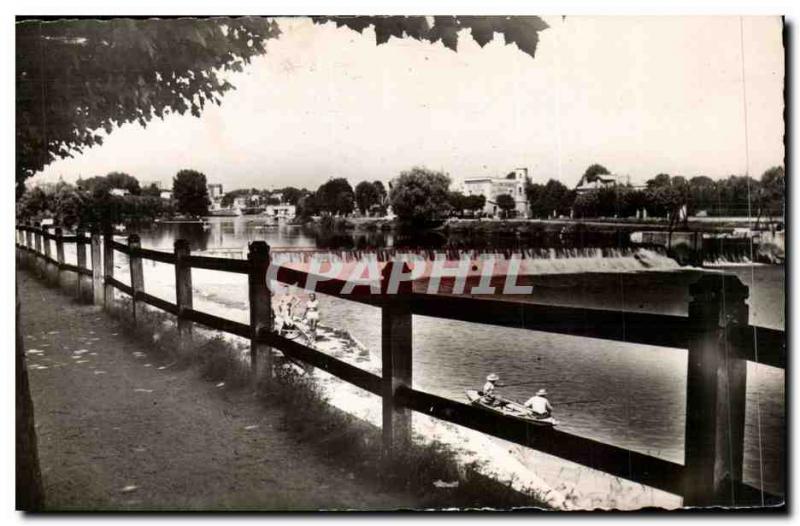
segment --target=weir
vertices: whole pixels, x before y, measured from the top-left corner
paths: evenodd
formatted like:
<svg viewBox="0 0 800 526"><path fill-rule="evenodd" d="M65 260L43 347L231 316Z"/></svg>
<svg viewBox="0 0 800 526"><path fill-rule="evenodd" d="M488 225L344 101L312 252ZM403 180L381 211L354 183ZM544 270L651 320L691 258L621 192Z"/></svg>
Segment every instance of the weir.
<svg viewBox="0 0 800 526"><path fill-rule="evenodd" d="M785 332L747 325L747 288L734 276L719 274L703 276L690 287L689 317L522 303L502 299L431 295L402 286L398 294L386 294L385 283L395 262L389 262L381 274L381 293L373 294L364 286L349 294L343 292L349 283L335 279L319 280L316 292L381 308L383 371L379 376L273 332L270 295L265 276L272 255L264 241L251 243L247 260L191 255L185 242L178 240L173 253L140 248L134 235L126 245L95 231L89 240L83 234L70 236L29 225L17 226L17 257L47 279L65 271L92 278L93 302L111 309L115 298L110 288L131 296L134 310L146 304L177 316L181 341L190 340L194 323L251 340L251 373L255 380L270 382L272 350L319 368L381 398L384 410L384 450L388 456L410 438L410 411L415 411L513 442L587 467L682 496L686 505L737 505L781 503L782 499L742 483L742 431L744 424L745 361L785 368ZM592 338L684 349L688 349L685 462L676 463L550 428L544 428L412 388L412 327L414 315ZM191 272L197 268L247 275L250 286L250 324L244 324L195 310L192 305ZM149 295L139 270L142 258L176 266L176 304ZM66 242L92 246L91 269L65 263L62 249L56 250L56 259L50 253L50 240L62 247ZM281 283L302 286L321 277L299 269L282 268L276 277ZM133 283L129 286L114 278L113 252L127 254ZM76 293L83 294L85 286L77 279Z"/></svg>

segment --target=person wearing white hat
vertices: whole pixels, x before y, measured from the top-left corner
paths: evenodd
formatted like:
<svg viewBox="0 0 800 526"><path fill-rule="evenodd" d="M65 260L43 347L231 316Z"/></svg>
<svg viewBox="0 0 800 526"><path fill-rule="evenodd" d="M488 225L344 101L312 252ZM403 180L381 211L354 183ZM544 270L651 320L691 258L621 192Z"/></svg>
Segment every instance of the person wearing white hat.
<svg viewBox="0 0 800 526"><path fill-rule="evenodd" d="M545 418L551 416L553 409L547 397L547 390L543 388L538 390L536 394L524 403L524 406L530 409L538 417Z"/></svg>
<svg viewBox="0 0 800 526"><path fill-rule="evenodd" d="M492 373L487 376L486 380L487 380L483 387L482 391L483 401L489 404L494 404L495 400L495 396L494 395L497 385L496 385L499 380L499 375Z"/></svg>

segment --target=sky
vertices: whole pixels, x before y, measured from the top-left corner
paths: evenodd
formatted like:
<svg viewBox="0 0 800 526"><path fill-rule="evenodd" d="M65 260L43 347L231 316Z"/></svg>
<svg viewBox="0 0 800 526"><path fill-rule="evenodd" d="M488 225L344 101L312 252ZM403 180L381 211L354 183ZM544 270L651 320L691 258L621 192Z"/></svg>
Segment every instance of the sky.
<svg viewBox="0 0 800 526"><path fill-rule="evenodd" d="M158 181L168 187L178 169L191 168L205 173L210 183L223 183L225 191L241 188L317 187L331 177L345 177L354 185L363 180L389 180L408 168L422 166L447 172L457 182L471 176L502 176L517 167L527 167L534 183L552 178L574 187L587 166L597 162L639 184L659 173L717 178L746 173L758 177L769 167L784 164L783 86L784 64L781 20L776 17L570 17L544 17L551 27L541 33L539 47L534 58L503 42L501 35L482 49L464 33L456 53L439 44L392 38L387 44L375 46L374 32L315 25L305 18L279 19L283 35L267 43L267 53L228 79L238 88L224 96L222 106L208 106L200 118L173 115L146 125L130 124L114 130L104 143L70 159L55 161L34 178L34 182L68 181L123 170L145 183Z"/></svg>

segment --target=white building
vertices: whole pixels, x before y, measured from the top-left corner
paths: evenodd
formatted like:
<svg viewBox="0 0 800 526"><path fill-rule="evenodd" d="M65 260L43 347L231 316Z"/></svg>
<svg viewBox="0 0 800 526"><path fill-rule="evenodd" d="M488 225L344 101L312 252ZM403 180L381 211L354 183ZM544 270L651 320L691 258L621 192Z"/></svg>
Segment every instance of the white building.
<svg viewBox="0 0 800 526"><path fill-rule="evenodd" d="M120 188L113 188L110 190L110 194L116 196L126 196L130 194L130 192L128 189Z"/></svg>
<svg viewBox="0 0 800 526"><path fill-rule="evenodd" d="M172 191L167 190L160 192L160 197L161 199L170 200L172 199Z"/></svg>
<svg viewBox="0 0 800 526"><path fill-rule="evenodd" d="M296 209L295 205L285 205L267 205L266 207L265 214L271 217L283 218L290 219L294 218L296 214Z"/></svg>
<svg viewBox="0 0 800 526"><path fill-rule="evenodd" d="M218 198L220 198L224 195L223 188L222 184L208 184L207 186L209 197L213 201Z"/></svg>
<svg viewBox="0 0 800 526"><path fill-rule="evenodd" d="M516 168L504 177L477 177L465 179L461 186L463 195L483 195L486 200L484 213L491 216L497 216L501 211L497 204L497 197L504 194L510 195L515 201L515 209L518 215L525 216L528 210L527 198L525 192L525 184L528 177L528 168Z"/></svg>

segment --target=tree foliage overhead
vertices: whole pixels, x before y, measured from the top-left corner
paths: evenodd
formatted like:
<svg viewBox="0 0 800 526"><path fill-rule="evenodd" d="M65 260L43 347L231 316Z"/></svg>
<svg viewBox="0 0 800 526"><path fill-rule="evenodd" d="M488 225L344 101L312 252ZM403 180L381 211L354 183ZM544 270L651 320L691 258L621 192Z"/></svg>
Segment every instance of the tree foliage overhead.
<svg viewBox="0 0 800 526"><path fill-rule="evenodd" d="M255 56L265 53L267 40L281 34L277 22L270 18L243 18L173 19L143 19L24 21L16 25L16 165L17 198L24 190L24 181L56 159L69 157L103 141L102 129L107 133L122 124L134 122L144 125L155 117L161 118L170 113L199 115L207 103L220 104L222 95L234 87L223 77L226 71L240 71ZM499 32L508 44L515 44L522 51L534 57L539 33L548 26L540 17L432 17L432 24L423 16L358 16L354 17L311 17L316 24L333 23L361 32L374 26L378 46L393 37L443 43L449 49L457 50L459 30L468 30L478 44L484 46Z"/></svg>
<svg viewBox="0 0 800 526"><path fill-rule="evenodd" d="M114 127L131 122L145 124L153 118L171 113L199 115L206 103L220 103L221 96L233 87L221 74L226 71L240 71L254 56L265 53L265 41L280 34L276 22L258 18L233 19L109 20L66 20L51 22L27 21L16 25L16 57L17 185L56 159L70 156L103 141L100 130L110 133Z"/></svg>
<svg viewBox="0 0 800 526"><path fill-rule="evenodd" d="M431 17L421 16L321 16L311 18L317 23L335 22L338 27L344 26L361 33L369 27L374 27L377 46L386 43L391 37L402 38L409 38L433 43L440 42L448 48L457 51L460 31L468 30L474 40L482 47L492 41L496 33L503 35L506 44L515 44L523 52L534 58L538 44L540 32L549 27L539 16L435 16Z"/></svg>

